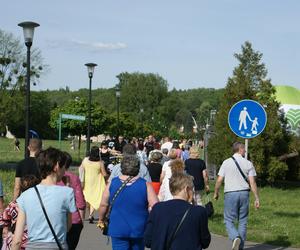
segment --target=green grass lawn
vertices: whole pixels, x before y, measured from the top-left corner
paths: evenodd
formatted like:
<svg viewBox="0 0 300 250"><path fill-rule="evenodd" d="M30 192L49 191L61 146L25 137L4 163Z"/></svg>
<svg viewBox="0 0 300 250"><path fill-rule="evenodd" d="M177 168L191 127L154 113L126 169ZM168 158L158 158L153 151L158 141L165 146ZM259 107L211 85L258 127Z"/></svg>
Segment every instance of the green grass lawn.
<svg viewBox="0 0 300 250"><path fill-rule="evenodd" d="M254 201L252 193L251 195L250 212L249 216L248 227L247 240L256 242L272 244L272 245L300 247L300 188L280 188L262 187L259 188L261 208L258 210L254 210ZM213 218L209 220L209 227L212 233L223 235L227 235L223 221L223 193L217 201L213 201L215 210L215 214Z"/></svg>
<svg viewBox="0 0 300 250"><path fill-rule="evenodd" d="M13 140L12 140L5 138L1 138L0 136L0 164L7 163L15 163L23 159L24 157L24 139L19 139L20 141L20 147L21 151L18 151L20 152L14 150L14 145ZM66 151L70 153L76 165L79 165L82 159L84 158L86 149L86 144L85 142L81 144L81 146L80 153L77 149L75 150L71 150L71 148L70 141L62 141L61 144L61 150ZM43 140L43 148L47 148L51 146L54 147L59 148L59 142L56 140ZM91 146L96 145L101 145L98 143L92 143Z"/></svg>

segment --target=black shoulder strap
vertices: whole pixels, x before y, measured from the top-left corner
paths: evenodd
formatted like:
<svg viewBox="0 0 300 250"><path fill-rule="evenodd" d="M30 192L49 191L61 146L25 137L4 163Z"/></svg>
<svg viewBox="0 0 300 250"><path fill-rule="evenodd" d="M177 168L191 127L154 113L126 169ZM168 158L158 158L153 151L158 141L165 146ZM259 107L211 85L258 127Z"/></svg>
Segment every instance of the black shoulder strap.
<svg viewBox="0 0 300 250"><path fill-rule="evenodd" d="M193 206L189 206L189 207L185 212L181 220L177 226L170 239L167 243L167 250L169 250L177 234L177 233L182 225L187 215L192 207Z"/></svg>
<svg viewBox="0 0 300 250"><path fill-rule="evenodd" d="M57 237L57 236L54 230L47 214L43 203L39 192L36 186L34 186L34 188L36 192L44 214L50 229L58 246L59 250L63 250L63 248Z"/></svg>
<svg viewBox="0 0 300 250"><path fill-rule="evenodd" d="M237 167L243 178L247 183L248 185L249 183L248 178L247 178L241 169L240 166L235 158L232 156L231 158L233 159Z"/></svg>
<svg viewBox="0 0 300 250"><path fill-rule="evenodd" d="M111 202L109 206L108 213L107 211L106 217L109 218L112 208L113 204L117 197L120 193L126 186L134 177L133 176L129 176L122 184L116 192L113 197Z"/></svg>

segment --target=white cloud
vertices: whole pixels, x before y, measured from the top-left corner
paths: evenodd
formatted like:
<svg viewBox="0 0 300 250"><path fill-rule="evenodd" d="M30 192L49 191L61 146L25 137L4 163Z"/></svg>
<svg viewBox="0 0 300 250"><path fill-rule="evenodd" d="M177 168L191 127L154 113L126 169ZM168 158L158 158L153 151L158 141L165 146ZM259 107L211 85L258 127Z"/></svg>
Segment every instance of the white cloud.
<svg viewBox="0 0 300 250"><path fill-rule="evenodd" d="M116 50L128 48L126 47L128 46L124 43L119 42L115 43L111 43L95 42L89 42L77 40L71 40L71 42L75 45L87 48L93 50Z"/></svg>
<svg viewBox="0 0 300 250"><path fill-rule="evenodd" d="M125 49L127 48L127 44L120 42L113 43L95 42L90 42L79 40L71 39L73 40L57 40L47 41L49 48L55 49L58 48L69 49L67 50L73 49L77 49L79 48L86 49L93 52L102 51L109 51Z"/></svg>

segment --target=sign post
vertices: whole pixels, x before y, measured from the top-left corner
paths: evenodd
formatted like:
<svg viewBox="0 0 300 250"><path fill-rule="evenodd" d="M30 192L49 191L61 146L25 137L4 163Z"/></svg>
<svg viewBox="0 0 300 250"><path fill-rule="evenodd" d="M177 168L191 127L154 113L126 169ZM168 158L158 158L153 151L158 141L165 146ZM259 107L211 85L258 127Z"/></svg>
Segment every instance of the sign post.
<svg viewBox="0 0 300 250"><path fill-rule="evenodd" d="M245 139L245 157L247 160L248 154L248 140L257 136L263 131L266 125L267 121L267 115L265 110L261 104L256 101L248 99L246 99L238 102L233 105L228 114L228 120L229 126L233 133L235 133L237 136Z"/></svg>
<svg viewBox="0 0 300 250"><path fill-rule="evenodd" d="M248 159L248 145L249 139L245 139L245 158Z"/></svg>
<svg viewBox="0 0 300 250"><path fill-rule="evenodd" d="M85 121L85 116L76 115L68 114L64 114L60 113L59 116L59 121L58 119L59 125L59 147L61 150L61 139L62 121L64 119L68 119L72 120Z"/></svg>

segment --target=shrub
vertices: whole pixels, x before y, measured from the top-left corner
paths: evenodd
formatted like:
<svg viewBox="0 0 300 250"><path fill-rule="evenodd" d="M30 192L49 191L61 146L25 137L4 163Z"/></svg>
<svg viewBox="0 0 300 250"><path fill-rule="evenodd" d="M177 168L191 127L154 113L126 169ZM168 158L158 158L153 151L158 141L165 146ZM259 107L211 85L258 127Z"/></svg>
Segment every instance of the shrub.
<svg viewBox="0 0 300 250"><path fill-rule="evenodd" d="M274 183L275 180L280 180L285 179L286 175L287 170L288 172L288 167L286 163L284 162L279 161L277 158L273 157L271 157L268 166L269 171L268 172L268 176L267 180L271 183Z"/></svg>

